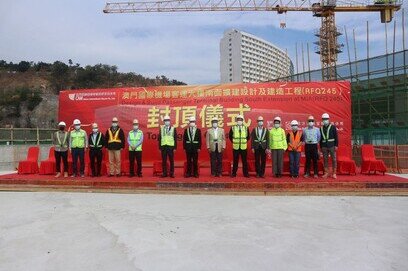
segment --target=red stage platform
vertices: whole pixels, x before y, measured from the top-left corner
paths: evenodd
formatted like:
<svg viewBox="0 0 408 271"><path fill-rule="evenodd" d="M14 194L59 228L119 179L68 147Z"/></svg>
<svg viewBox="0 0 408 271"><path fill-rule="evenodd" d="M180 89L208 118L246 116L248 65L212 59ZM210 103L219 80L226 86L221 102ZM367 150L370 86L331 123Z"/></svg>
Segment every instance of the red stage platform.
<svg viewBox="0 0 408 271"><path fill-rule="evenodd" d="M265 179L260 179L253 176L250 178L245 178L240 175L240 171L236 178L225 176L217 178L210 176L209 168L202 168L200 178L186 178L182 177L182 168L176 168L176 178L161 178L156 176L152 176L151 168L145 168L143 178L123 176L121 177L109 177L105 176L96 178L87 177L81 178L80 177L56 178L51 175L25 174L12 174L0 176L0 189L7 190L12 190L43 189L47 188L69 190L88 190L92 191L105 190L109 191L120 190L142 190L165 191L218 192L256 192L267 193L296 192L303 193L318 192L316 193L337 192L359 193L368 192L395 192L404 194L408 194L408 179L391 175L365 175L359 174L355 176L345 175L339 175L336 180L330 178L326 179L303 178L293 179L288 176L277 178L272 177L270 171L267 175Z"/></svg>

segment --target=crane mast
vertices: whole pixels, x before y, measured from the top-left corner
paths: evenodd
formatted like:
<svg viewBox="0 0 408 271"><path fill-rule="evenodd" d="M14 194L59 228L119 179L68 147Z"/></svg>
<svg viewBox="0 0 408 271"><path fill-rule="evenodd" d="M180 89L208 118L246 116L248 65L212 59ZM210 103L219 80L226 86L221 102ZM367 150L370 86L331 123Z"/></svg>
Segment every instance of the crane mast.
<svg viewBox="0 0 408 271"><path fill-rule="evenodd" d="M312 12L314 17L321 17L321 27L315 35L319 38L315 44L319 46L316 51L320 56L322 71L322 79L326 81L331 80L336 80L336 65L338 53L340 53L342 45L338 44L338 36L342 34L337 30L335 22L335 13L340 12L379 12L381 22L386 23L391 22L395 12L401 8L402 0L387 0L365 1L359 0L355 1L351 0L323 0L319 1L301 0L168 0L156 1L123 2L107 2L103 11L105 13L146 13L150 12L154 13L173 12L201 12L232 11L246 12L251 11L263 12L274 11L280 14L291 12Z"/></svg>

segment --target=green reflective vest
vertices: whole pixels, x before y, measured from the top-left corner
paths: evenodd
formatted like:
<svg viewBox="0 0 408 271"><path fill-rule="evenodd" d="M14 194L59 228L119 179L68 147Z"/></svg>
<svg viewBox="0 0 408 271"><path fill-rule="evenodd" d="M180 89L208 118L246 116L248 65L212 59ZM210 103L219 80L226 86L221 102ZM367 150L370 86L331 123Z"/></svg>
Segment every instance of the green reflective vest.
<svg viewBox="0 0 408 271"><path fill-rule="evenodd" d="M247 128L244 126L238 127L240 126L234 126L232 127L233 135L233 149L236 150L240 149L245 150L247 149Z"/></svg>
<svg viewBox="0 0 408 271"><path fill-rule="evenodd" d="M188 144L192 144L191 143L196 144L200 143L198 141L194 141L195 135L196 131L197 133L197 128L193 128L193 135L190 134L190 128L188 128L187 132L188 138L189 139L185 142Z"/></svg>
<svg viewBox="0 0 408 271"><path fill-rule="evenodd" d="M256 139L255 137L254 142L263 143L267 142L266 141L266 139L265 139L267 131L265 129L265 132L263 127L262 129L262 133L263 131L262 137L259 133L258 127L254 128L255 129Z"/></svg>
<svg viewBox="0 0 408 271"><path fill-rule="evenodd" d="M330 124L327 129L326 133L325 135L323 131L323 127L324 126L320 127L320 130L322 138L322 142L325 143L330 142L334 142L335 140L334 138L330 139L329 136L330 134L329 133L332 126L331 124Z"/></svg>
<svg viewBox="0 0 408 271"><path fill-rule="evenodd" d="M161 126L161 143L160 141L161 146L170 146L174 147L175 146L174 135L174 127L170 127L170 128L169 132L166 132L166 128L165 126Z"/></svg>
<svg viewBox="0 0 408 271"><path fill-rule="evenodd" d="M71 131L70 135L71 141L71 148L84 148L87 134L86 133L84 130L80 129L79 131L75 130Z"/></svg>
<svg viewBox="0 0 408 271"><path fill-rule="evenodd" d="M92 133L91 137L91 141L89 146L93 148L99 148L103 147L100 143L102 135L102 133L98 132L96 139L96 141L95 141Z"/></svg>
<svg viewBox="0 0 408 271"><path fill-rule="evenodd" d="M62 143L59 135L59 132L56 132L55 135L57 139L58 143L58 147L65 148L69 147L66 145L68 145L67 142L68 132L64 132L64 137Z"/></svg>
<svg viewBox="0 0 408 271"><path fill-rule="evenodd" d="M270 149L279 149L286 150L287 148L287 144L285 132L283 128L279 127L280 128L272 128L269 132L269 145Z"/></svg>
<svg viewBox="0 0 408 271"><path fill-rule="evenodd" d="M129 140L132 146L135 146L140 140L143 134L141 130L138 129L135 134L135 132L133 130L129 132ZM138 151L142 151L142 144L140 144L134 151ZM133 149L129 145L129 151L133 151Z"/></svg>

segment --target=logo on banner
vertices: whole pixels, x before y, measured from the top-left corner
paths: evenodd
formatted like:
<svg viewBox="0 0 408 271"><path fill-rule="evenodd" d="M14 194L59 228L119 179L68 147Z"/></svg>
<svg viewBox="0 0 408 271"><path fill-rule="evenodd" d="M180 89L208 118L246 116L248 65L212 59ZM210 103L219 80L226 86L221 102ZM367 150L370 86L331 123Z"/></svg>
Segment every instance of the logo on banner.
<svg viewBox="0 0 408 271"><path fill-rule="evenodd" d="M99 101L116 100L116 93L114 92L90 92L88 93L72 93L68 94L69 99L73 101Z"/></svg>

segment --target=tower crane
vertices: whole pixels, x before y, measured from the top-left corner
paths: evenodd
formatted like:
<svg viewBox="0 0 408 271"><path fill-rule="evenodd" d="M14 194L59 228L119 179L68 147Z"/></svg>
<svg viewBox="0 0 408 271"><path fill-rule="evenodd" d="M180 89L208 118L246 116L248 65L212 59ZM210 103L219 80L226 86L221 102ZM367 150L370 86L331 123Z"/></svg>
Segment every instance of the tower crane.
<svg viewBox="0 0 408 271"><path fill-rule="evenodd" d="M313 16L321 18L321 27L315 35L320 39L316 43L318 47L317 53L319 54L322 68L322 80L336 80L336 65L338 52L341 52L341 46L337 40L340 33L337 29L335 22L335 13L342 12L376 12L380 13L380 19L382 23L387 23L392 21L395 12L401 8L402 0L322 0L318 1L314 0L147 0L149 1L125 2L107 2L103 12L106 13L131 13L154 12L158 13L167 12L200 12L233 11L245 12L252 11L274 11L279 14L283 14L289 12L312 12Z"/></svg>

